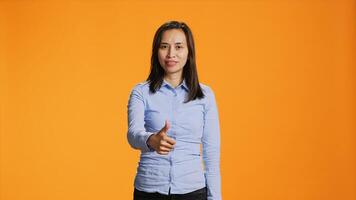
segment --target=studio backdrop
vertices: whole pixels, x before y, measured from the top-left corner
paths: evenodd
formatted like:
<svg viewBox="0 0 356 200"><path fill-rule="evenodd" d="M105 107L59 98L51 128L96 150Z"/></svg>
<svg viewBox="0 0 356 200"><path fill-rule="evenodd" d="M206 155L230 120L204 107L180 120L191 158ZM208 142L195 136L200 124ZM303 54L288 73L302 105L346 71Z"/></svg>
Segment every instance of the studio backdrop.
<svg viewBox="0 0 356 200"><path fill-rule="evenodd" d="M159 25L170 20L184 21L192 28L196 45L196 58L200 82L210 85L215 93L220 117L221 137L221 161L222 195L224 200L356 200L356 72L355 68L356 4L355 0L249 0L183 0L179 1L139 0L76 0L56 1L34 0L0 0L0 39L1 167L1 200L132 200L133 181L138 163L139 151L132 149L127 142L127 105L130 91L136 83L145 81L149 72L153 36Z"/></svg>

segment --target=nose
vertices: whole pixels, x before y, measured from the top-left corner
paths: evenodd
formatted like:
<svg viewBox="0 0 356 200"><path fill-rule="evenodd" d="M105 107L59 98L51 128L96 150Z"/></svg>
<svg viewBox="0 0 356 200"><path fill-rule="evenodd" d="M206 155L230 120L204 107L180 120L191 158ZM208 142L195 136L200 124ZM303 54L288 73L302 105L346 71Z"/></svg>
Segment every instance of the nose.
<svg viewBox="0 0 356 200"><path fill-rule="evenodd" d="M174 57L175 53L175 52L174 48L169 48L169 51L167 53L167 57Z"/></svg>

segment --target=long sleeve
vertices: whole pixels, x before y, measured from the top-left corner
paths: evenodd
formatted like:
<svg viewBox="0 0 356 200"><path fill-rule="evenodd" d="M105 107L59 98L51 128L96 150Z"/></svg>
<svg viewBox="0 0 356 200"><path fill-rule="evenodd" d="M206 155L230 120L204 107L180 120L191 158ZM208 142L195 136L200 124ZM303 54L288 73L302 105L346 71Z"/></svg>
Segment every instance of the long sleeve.
<svg viewBox="0 0 356 200"><path fill-rule="evenodd" d="M128 103L127 110L128 108L128 126L127 137L128 141L132 148L136 149L140 149L143 153L144 152L152 151L147 144L148 137L155 133L150 132L146 132L146 130L144 126L144 119L145 107L143 95L141 90L140 89L140 85L138 84L132 89Z"/></svg>
<svg viewBox="0 0 356 200"><path fill-rule="evenodd" d="M221 193L221 187L220 164L220 134L219 119L218 110L216 102L214 93L212 89L208 88L207 95L208 101L206 105L204 121L204 130L202 138L203 158L205 169L205 175L208 192L208 200L222 200Z"/></svg>

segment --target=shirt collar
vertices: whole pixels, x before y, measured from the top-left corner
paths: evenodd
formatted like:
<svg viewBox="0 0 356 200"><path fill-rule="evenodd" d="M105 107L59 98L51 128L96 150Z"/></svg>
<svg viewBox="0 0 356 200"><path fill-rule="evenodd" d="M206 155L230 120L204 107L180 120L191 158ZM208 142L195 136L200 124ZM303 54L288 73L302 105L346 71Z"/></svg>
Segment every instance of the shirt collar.
<svg viewBox="0 0 356 200"><path fill-rule="evenodd" d="M179 87L183 87L184 88L188 91L189 91L189 87L188 89L185 79L183 79L182 83L177 86L177 89ZM172 88L173 88L170 83L169 83L164 79L163 78L162 86L166 86L167 85L171 87Z"/></svg>

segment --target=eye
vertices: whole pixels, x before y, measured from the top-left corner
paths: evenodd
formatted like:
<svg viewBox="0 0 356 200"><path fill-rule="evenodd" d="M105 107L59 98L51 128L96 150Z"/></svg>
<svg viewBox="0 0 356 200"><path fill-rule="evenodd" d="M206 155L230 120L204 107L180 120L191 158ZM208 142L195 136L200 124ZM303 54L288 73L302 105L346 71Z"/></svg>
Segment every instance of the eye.
<svg viewBox="0 0 356 200"><path fill-rule="evenodd" d="M177 46L176 48L181 49L179 48L183 48L183 46Z"/></svg>
<svg viewBox="0 0 356 200"><path fill-rule="evenodd" d="M162 48L162 49L167 47L167 45L161 45L160 48Z"/></svg>

